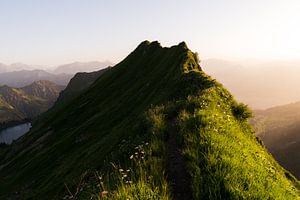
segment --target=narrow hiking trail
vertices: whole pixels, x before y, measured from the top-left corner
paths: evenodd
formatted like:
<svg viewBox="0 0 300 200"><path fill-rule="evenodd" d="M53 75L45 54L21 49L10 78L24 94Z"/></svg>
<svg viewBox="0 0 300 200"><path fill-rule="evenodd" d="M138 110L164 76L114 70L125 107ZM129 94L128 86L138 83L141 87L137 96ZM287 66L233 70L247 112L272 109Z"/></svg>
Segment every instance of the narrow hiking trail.
<svg viewBox="0 0 300 200"><path fill-rule="evenodd" d="M167 177L173 198L175 200L192 200L193 198L190 183L191 185L191 178L189 174L187 173L183 156L178 145L176 140L177 132L175 124L176 120L177 119L171 119L169 120L168 121L168 128L167 151Z"/></svg>

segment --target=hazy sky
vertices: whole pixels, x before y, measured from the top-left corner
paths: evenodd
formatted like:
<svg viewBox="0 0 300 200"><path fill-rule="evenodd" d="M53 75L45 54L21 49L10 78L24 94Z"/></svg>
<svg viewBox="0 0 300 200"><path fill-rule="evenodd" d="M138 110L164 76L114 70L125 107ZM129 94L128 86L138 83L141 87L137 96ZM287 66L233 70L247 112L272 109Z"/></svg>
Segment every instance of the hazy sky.
<svg viewBox="0 0 300 200"><path fill-rule="evenodd" d="M143 0L43 0L0 0L0 62L6 63L21 62L31 64L54 65L75 61L106 60L118 62L138 45L142 40L158 40L165 46L176 44L184 40L192 50L199 52L201 59L211 58L240 59L252 58L268 60L276 59L283 60L300 59L300 0L204 0L153 0L149 1Z"/></svg>

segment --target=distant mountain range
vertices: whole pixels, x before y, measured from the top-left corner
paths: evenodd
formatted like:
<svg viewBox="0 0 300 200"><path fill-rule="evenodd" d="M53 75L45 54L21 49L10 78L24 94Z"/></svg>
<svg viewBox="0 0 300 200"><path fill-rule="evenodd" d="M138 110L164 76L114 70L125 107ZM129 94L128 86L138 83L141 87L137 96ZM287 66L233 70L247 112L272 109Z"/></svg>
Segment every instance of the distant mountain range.
<svg viewBox="0 0 300 200"><path fill-rule="evenodd" d="M75 74L79 72L90 72L97 71L104 68L115 65L114 64L113 62L107 61L99 62L101 61L93 61L89 62L76 62L65 64L50 68L42 65L29 65L21 63L16 63L8 65L6 64L0 63L0 73L11 72L26 70L26 71L39 70L43 70L56 74L64 74L62 73L69 74Z"/></svg>
<svg viewBox="0 0 300 200"><path fill-rule="evenodd" d="M108 61L102 62L94 61L92 62L76 62L68 64L58 66L55 70L52 71L56 74L66 73L64 74L75 74L79 72L90 72L97 71L104 68L115 65L112 62Z"/></svg>
<svg viewBox="0 0 300 200"><path fill-rule="evenodd" d="M53 105L57 98L61 90L62 90L66 87L55 84L49 81L37 81L29 85L21 88L13 88L5 85L0 87L0 124L4 125L5 124L18 121L21 121L25 119L31 119L35 117L48 109Z"/></svg>
<svg viewBox="0 0 300 200"><path fill-rule="evenodd" d="M29 70L39 69L43 68L42 66L34 65L29 65L21 63L14 63L9 65L1 63L0 64L0 73L10 72L14 71Z"/></svg>
<svg viewBox="0 0 300 200"><path fill-rule="evenodd" d="M255 111L255 116L252 122L256 130L257 135L261 138L266 146L269 150L279 162L281 164L296 175L300 180L300 158L299 154L300 150L300 102L275 107L264 110L259 110Z"/></svg>
<svg viewBox="0 0 300 200"><path fill-rule="evenodd" d="M202 60L202 67L207 73L218 80L228 89L232 92L237 99L249 105L255 109L264 109L275 106L286 104L300 100L300 80L299 76L300 72L300 61L286 62L281 61L275 62L233 62L225 60L215 59Z"/></svg>
<svg viewBox="0 0 300 200"><path fill-rule="evenodd" d="M12 72L0 73L0 85L6 85L10 87L23 87L27 85L31 84L36 81L43 80L47 80L55 83L59 85L67 85L70 80L73 76L74 75L68 74L54 74L47 72L43 70L23 70L21 71L16 71Z"/></svg>
<svg viewBox="0 0 300 200"><path fill-rule="evenodd" d="M43 67L40 66L40 69L29 70L31 66L23 64L14 64L8 66L0 63L0 85L6 85L10 87L23 87L32 83L36 81L43 80L47 80L55 83L59 85L67 85L72 77L79 72L91 72L100 70L108 67L114 64L108 61L106 62L100 62L94 61L96 62L88 62L84 63L80 62L76 62L69 64L59 66L55 69L46 71L47 70L42 70ZM10 70L6 69L10 68Z"/></svg>

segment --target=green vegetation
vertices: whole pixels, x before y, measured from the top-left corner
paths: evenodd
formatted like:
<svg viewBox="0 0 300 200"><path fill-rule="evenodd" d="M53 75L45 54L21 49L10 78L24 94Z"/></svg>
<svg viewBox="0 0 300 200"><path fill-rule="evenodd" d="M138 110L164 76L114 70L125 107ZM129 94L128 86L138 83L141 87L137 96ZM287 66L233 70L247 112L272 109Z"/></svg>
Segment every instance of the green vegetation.
<svg viewBox="0 0 300 200"><path fill-rule="evenodd" d="M50 108L54 103L60 92L65 86L60 86L48 81L37 81L23 88L14 88L6 86L0 86L0 129L5 126L11 124L22 121L27 119L31 119L35 117Z"/></svg>
<svg viewBox="0 0 300 200"><path fill-rule="evenodd" d="M70 81L66 88L60 94L57 100L57 104L64 104L73 99L74 99L86 90L87 90L89 86L93 84L94 81L98 78L105 72L111 68L109 67L106 68L98 71L92 72L86 73L88 72L82 72L75 74L75 75Z"/></svg>
<svg viewBox="0 0 300 200"><path fill-rule="evenodd" d="M236 104L232 105L232 112L235 117L241 120L245 120L250 118L251 116L252 118L252 113L250 109L244 104L242 103L238 103L240 104Z"/></svg>
<svg viewBox="0 0 300 200"><path fill-rule="evenodd" d="M0 150L0 198L33 199L142 199L173 199L168 181L166 168L167 162L166 141L169 136L170 121L174 121L177 131L177 138L185 159L188 173L192 176L191 186L194 199L299 199L299 184L296 179L276 163L256 138L246 118L251 114L245 105L236 103L231 95L219 84L201 71L197 55L190 51L184 43L168 48L161 47L159 43L145 41L123 61L100 76L88 89L67 104L55 106L36 121L31 132L9 148ZM13 150L14 154L9 153Z"/></svg>
<svg viewBox="0 0 300 200"><path fill-rule="evenodd" d="M247 108L243 105L236 103L228 92L218 84L203 91L197 96L189 97L186 102L186 107L193 105L193 110L184 109L180 112L178 121L180 136L183 146L183 151L188 163L188 168L193 178L194 199L295 199L299 198L299 183L289 173L282 169L266 151L266 149L257 142L254 133L246 120L244 120L244 116L250 116ZM239 113L236 108L239 108Z"/></svg>

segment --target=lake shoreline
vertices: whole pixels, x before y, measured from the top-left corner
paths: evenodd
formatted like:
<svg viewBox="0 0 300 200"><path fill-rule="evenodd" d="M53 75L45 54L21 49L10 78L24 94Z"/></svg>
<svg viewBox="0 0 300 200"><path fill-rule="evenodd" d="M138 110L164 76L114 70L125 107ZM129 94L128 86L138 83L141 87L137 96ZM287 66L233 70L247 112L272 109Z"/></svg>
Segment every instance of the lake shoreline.
<svg viewBox="0 0 300 200"><path fill-rule="evenodd" d="M5 129L13 127L19 125L26 123L32 123L32 119L24 119L22 120L17 120L6 122L4 122L0 123L0 131L5 130Z"/></svg>
<svg viewBox="0 0 300 200"><path fill-rule="evenodd" d="M1 145L0 146L6 146L11 144L20 137L24 135L25 134L30 131L31 127L32 127L30 122L24 122L24 123L12 126L8 128L4 129L0 131L0 141Z"/></svg>

